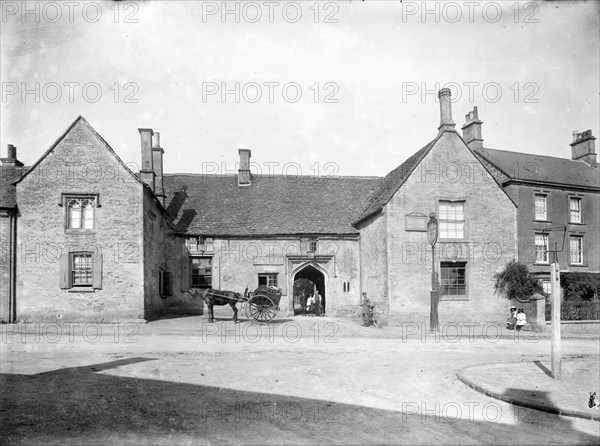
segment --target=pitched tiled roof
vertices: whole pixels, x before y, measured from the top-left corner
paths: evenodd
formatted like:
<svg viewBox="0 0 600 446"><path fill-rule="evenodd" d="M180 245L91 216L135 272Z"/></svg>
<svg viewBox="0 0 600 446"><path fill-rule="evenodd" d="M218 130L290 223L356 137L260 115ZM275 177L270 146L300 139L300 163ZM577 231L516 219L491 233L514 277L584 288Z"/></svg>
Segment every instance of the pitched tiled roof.
<svg viewBox="0 0 600 446"><path fill-rule="evenodd" d="M380 183L378 187L369 198L366 206L355 221L355 223L358 223L366 218L382 209L411 174L414 169L435 144L441 135L441 134L410 157L403 163L395 169L390 172Z"/></svg>
<svg viewBox="0 0 600 446"><path fill-rule="evenodd" d="M0 208L14 208L16 205L16 187L13 183L20 178L20 177L28 168L21 165L16 165L12 163L2 163L0 166Z"/></svg>
<svg viewBox="0 0 600 446"><path fill-rule="evenodd" d="M474 153L484 162L489 162L501 172L496 177L503 183L512 180L553 184L567 185L579 187L600 188L600 169L590 166L582 161L575 161L571 159L563 158L484 148L485 149L475 149Z"/></svg>
<svg viewBox="0 0 600 446"><path fill-rule="evenodd" d="M310 176L288 177L279 175L255 177L251 186L238 186L236 175L165 174L164 179L167 212L173 217L178 232L194 235L219 236L229 236L325 234L358 234L357 230L351 225L364 207L367 199L382 179L377 177L344 177L318 178Z"/></svg>

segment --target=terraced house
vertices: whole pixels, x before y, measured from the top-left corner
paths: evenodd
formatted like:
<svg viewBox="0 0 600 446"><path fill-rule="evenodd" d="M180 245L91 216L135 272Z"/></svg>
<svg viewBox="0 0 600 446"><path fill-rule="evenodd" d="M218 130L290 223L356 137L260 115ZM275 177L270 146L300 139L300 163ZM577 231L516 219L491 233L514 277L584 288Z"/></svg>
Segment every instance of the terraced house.
<svg viewBox="0 0 600 446"><path fill-rule="evenodd" d="M574 131L570 159L551 157L484 148L481 144L481 123L476 116L471 123L478 137L470 142L479 158L497 172L497 177L506 191L518 205L518 236L519 242L518 257L542 282L546 292L550 293L550 282L549 263L557 261L562 272L600 272L600 178L595 149L595 138L590 130L583 132Z"/></svg>
<svg viewBox="0 0 600 446"><path fill-rule="evenodd" d="M194 289L212 288L242 292L264 284L282 288L281 312L292 316L298 308L298 297L293 294L295 280L309 279L322 295L328 316L355 312L362 291L393 314L408 321L428 320L433 267L441 285L440 320L495 320L505 315L508 302L493 294L493 276L513 257L530 261L534 270L544 275L550 241L543 241L550 227L566 225L568 247L559 254L562 265L570 270L598 271L598 174L593 136L587 132L576 135L571 160L484 149L477 109L470 112L460 135L453 122L449 89L439 91L440 125L432 128L432 139L385 177L332 177L257 175L250 171L251 150L239 150L239 173L230 175L170 174L163 172L163 157L178 149L162 149L159 134L150 129L140 129L142 170L134 173L83 117L77 118L37 161L27 168L16 158L16 148L9 146L8 158L2 158L0 192L0 235L2 243L0 314L3 321L106 321L154 318L169 312L202 313L203 306ZM434 257L427 236L427 223L432 212L438 217L439 237ZM535 171L521 170L532 163L537 167Z"/></svg>

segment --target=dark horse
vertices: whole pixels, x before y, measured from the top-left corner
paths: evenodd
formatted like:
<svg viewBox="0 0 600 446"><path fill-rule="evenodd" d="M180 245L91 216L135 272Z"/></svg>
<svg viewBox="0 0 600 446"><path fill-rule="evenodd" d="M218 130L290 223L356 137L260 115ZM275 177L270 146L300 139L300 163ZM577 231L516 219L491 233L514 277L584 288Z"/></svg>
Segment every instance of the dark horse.
<svg viewBox="0 0 600 446"><path fill-rule="evenodd" d="M238 322L237 315L238 311L236 307L236 303L243 301L244 296L240 293L229 291L210 289L204 289L199 292L207 305L209 321L214 323L214 315L213 306L219 306L230 305L234 313L233 318L234 322Z"/></svg>

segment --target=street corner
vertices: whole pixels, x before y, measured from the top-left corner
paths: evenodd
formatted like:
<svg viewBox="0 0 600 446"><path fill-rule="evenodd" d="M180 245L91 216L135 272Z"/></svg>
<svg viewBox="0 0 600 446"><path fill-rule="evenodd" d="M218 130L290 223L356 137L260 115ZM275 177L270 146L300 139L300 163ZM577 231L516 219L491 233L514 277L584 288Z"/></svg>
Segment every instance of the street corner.
<svg viewBox="0 0 600 446"><path fill-rule="evenodd" d="M467 386L490 397L515 405L563 416L600 421L600 407L588 407L591 393L596 392L600 389L600 363L598 355L575 355L563 359L561 366L562 371L560 380L552 378L551 363L549 358L519 362L485 364L468 367L457 372L458 379Z"/></svg>

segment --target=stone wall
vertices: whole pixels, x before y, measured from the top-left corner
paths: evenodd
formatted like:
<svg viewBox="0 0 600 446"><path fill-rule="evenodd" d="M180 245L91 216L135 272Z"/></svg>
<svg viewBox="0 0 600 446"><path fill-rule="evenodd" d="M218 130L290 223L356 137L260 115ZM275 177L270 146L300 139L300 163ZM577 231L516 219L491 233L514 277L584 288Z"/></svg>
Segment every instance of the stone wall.
<svg viewBox="0 0 600 446"><path fill-rule="evenodd" d="M440 322L496 320L507 315L508 302L493 293L493 275L502 269L506 262L514 257L516 250L516 207L504 191L491 177L456 133L446 131L385 207L388 262L388 281L390 312L410 320L427 321L429 317L432 259L426 231L406 231L406 218L408 214L419 214L427 217L433 211L439 216L439 200L465 200L465 239L453 241L440 241L436 247L436 269L439 274L441 261L466 261L467 289L466 299L444 297L439 306Z"/></svg>
<svg viewBox="0 0 600 446"><path fill-rule="evenodd" d="M257 238L253 239L233 238L214 238L210 250L204 251L186 250L183 238L178 238L179 247L174 250L182 253L178 276L174 280L174 290L173 297L169 299L169 305L183 307L194 304L190 298L188 289L183 284L181 275L190 274L185 269L186 258L193 256L212 258L212 287L216 289L235 291L242 294L247 287L251 292L258 287L258 274L263 273L274 273L278 275L278 285L283 291L280 305L281 313L291 315L293 311L293 281L295 274L307 265L315 265L322 273L324 277L327 313L332 315L341 312L354 311L359 299L360 282L359 271L359 248L357 238L318 237L318 249L316 253L307 253L307 241L302 241L300 237L284 237L280 238ZM344 282L350 283L346 288Z"/></svg>
<svg viewBox="0 0 600 446"><path fill-rule="evenodd" d="M56 146L17 186L17 199L20 213L18 234L17 285L17 321L88 321L107 322L117 320L144 318L143 209L142 186L118 160L86 122L79 119ZM59 286L61 267L61 255L76 251L93 251L94 265L101 265L101 288L84 292L74 289L63 289ZM66 229L66 208L63 194L96 194L97 198L94 229L74 231Z"/></svg>
<svg viewBox="0 0 600 446"><path fill-rule="evenodd" d="M388 262L386 222L386 214L380 214L371 217L361 224L361 235L360 239L361 259L361 293L366 292L368 296L372 299L376 306L385 308L386 312L389 306L388 295Z"/></svg>
<svg viewBox="0 0 600 446"><path fill-rule="evenodd" d="M144 234L143 238L144 268L144 295L145 319L152 319L167 313L167 299L172 292L172 277L177 270L171 259L174 255L173 251L175 246L166 214L150 190L145 187L143 197L144 206L143 217L143 226ZM170 273L171 283L161 290L161 273L164 281L170 280L165 277L165 273Z"/></svg>

